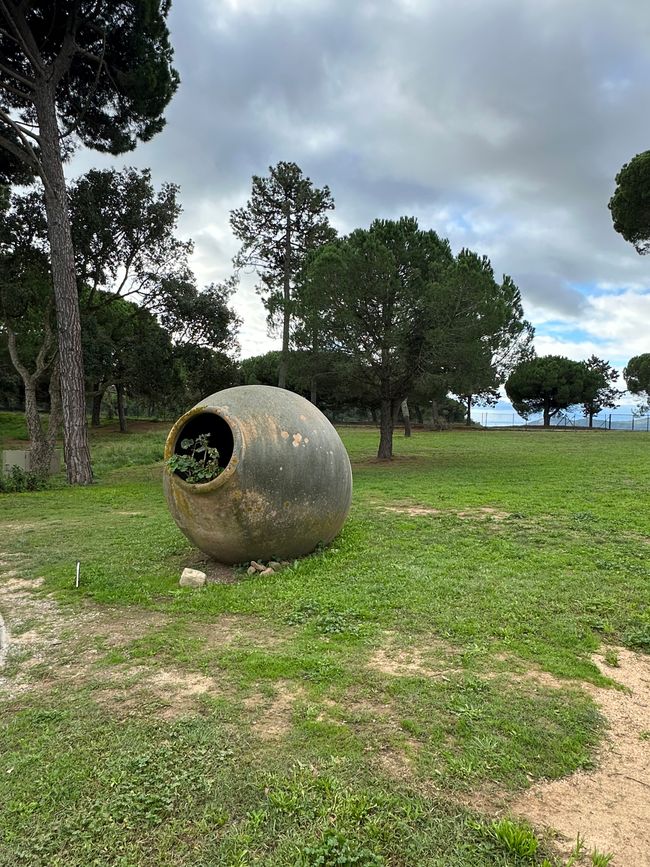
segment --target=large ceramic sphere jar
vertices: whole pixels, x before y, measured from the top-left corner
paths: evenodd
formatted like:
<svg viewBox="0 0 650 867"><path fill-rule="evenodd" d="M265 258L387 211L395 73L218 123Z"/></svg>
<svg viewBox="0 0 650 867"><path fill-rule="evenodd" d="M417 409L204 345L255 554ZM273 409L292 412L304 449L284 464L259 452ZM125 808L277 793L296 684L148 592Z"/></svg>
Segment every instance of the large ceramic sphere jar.
<svg viewBox="0 0 650 867"><path fill-rule="evenodd" d="M165 445L165 460L187 452L182 443L203 434L209 434L208 446L217 447L222 471L214 480L203 483L191 483L165 465L164 488L171 513L182 532L201 550L216 560L225 563L243 563L253 559L292 558L312 552L320 543L327 544L339 533L351 505L352 479L349 458L338 434L326 417L309 401L287 390L266 386L252 385L225 389L206 398L178 419L171 430Z"/></svg>

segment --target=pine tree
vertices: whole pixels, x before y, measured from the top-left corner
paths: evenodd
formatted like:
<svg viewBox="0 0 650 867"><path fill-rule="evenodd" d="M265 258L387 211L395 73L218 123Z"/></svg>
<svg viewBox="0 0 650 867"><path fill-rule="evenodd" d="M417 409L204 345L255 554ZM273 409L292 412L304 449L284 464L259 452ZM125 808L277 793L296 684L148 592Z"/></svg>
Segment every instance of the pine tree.
<svg viewBox="0 0 650 867"><path fill-rule="evenodd" d="M327 219L327 212L335 207L328 187L315 188L309 178L304 176L301 169L293 162L280 162L274 167L269 167L269 177L253 176L251 198L244 207L232 211L230 221L234 233L243 246L233 261L237 268L251 267L256 270L262 281L259 291L263 295L271 324L282 321L282 355L279 369L278 386L285 389L288 363L293 293L296 278L308 253L334 238L335 234Z"/></svg>

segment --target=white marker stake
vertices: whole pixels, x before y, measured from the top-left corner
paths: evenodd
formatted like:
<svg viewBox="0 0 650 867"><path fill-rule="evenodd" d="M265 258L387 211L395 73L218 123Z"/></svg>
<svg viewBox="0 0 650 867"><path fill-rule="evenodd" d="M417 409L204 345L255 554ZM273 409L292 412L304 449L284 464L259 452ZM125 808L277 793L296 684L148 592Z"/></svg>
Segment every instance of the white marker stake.
<svg viewBox="0 0 650 867"><path fill-rule="evenodd" d="M76 578L75 587L77 588L79 587L80 573L80 561L77 561L76 568Z"/></svg>

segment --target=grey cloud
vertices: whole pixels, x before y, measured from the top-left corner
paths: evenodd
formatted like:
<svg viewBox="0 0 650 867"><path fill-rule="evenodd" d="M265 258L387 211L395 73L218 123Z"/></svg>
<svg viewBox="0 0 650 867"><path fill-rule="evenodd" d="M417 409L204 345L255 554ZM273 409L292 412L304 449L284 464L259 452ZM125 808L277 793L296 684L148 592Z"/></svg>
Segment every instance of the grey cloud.
<svg viewBox="0 0 650 867"><path fill-rule="evenodd" d="M597 282L650 285L650 262L641 258L613 232L607 205L620 165L650 145L644 107L650 104L650 5L643 0L507 0L443 2L275 2L264 0L236 3L176 0L170 23L182 84L167 113L168 125L158 137L118 162L151 167L156 181L172 180L181 184L184 207L182 230L197 239L196 267L202 282L227 276L236 243L228 238L228 210L247 200L252 173L262 174L279 159L296 160L317 185L329 184L337 204L335 223L344 232L375 218L415 214L423 225L448 235L455 249L465 245L489 254L497 273L509 272L519 284L529 306L572 319L581 315L585 298L575 287ZM242 312L254 318L251 340L259 340L264 318L251 313L260 300L244 291ZM107 161L87 151L74 160L73 172ZM220 225L218 240L207 228L208 223Z"/></svg>

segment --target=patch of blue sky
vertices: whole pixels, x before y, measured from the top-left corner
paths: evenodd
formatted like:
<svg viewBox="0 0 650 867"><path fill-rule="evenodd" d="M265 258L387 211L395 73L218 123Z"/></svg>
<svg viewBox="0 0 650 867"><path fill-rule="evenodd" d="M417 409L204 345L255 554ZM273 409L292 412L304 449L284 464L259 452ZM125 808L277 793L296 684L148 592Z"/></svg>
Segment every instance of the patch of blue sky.
<svg viewBox="0 0 650 867"><path fill-rule="evenodd" d="M571 282L569 286L587 297L612 296L623 295L629 292L635 292L643 294L650 293L650 280L646 283L642 283L631 281L619 284L604 281L584 283Z"/></svg>
<svg viewBox="0 0 650 867"><path fill-rule="evenodd" d="M535 325L535 332L536 336L545 336L554 337L561 335L562 339L579 342L580 341L593 339L593 335L588 331L582 328L573 321L561 320L547 320Z"/></svg>

